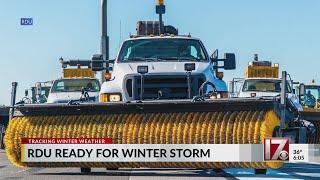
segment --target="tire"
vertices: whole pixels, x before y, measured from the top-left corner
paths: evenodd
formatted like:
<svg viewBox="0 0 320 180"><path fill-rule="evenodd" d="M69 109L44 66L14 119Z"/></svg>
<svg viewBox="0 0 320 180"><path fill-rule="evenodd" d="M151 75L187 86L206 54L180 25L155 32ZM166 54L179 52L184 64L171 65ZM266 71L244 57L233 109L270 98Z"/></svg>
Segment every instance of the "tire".
<svg viewBox="0 0 320 180"><path fill-rule="evenodd" d="M255 174L258 175L266 175L267 173L267 169L255 169Z"/></svg>
<svg viewBox="0 0 320 180"><path fill-rule="evenodd" d="M91 172L91 168L81 168L81 173L84 174L90 174Z"/></svg>

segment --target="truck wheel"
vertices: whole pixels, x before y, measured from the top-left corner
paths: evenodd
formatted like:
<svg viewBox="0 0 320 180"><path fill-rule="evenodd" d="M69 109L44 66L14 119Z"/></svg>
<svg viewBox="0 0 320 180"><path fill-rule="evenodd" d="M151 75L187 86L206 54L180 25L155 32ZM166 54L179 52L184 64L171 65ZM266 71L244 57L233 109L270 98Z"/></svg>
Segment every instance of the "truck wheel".
<svg viewBox="0 0 320 180"><path fill-rule="evenodd" d="M259 175L266 175L267 173L267 169L255 169L255 174L257 175L261 174Z"/></svg>
<svg viewBox="0 0 320 180"><path fill-rule="evenodd" d="M81 168L81 173L84 174L90 174L91 172L91 168Z"/></svg>

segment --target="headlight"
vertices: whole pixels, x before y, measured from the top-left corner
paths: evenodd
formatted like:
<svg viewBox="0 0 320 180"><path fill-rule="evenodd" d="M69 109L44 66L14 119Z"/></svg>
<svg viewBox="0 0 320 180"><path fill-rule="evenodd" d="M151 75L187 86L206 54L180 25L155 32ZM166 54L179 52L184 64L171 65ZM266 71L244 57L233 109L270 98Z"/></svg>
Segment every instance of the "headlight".
<svg viewBox="0 0 320 180"><path fill-rule="evenodd" d="M120 93L108 93L104 94L101 94L100 97L100 102L118 102L122 101L122 97Z"/></svg>
<svg viewBox="0 0 320 180"><path fill-rule="evenodd" d="M229 96L228 92L221 92L220 94L221 98L228 98Z"/></svg>
<svg viewBox="0 0 320 180"><path fill-rule="evenodd" d="M219 99L228 98L229 96L228 92L214 92L216 93L212 93L210 96L210 99Z"/></svg>
<svg viewBox="0 0 320 180"><path fill-rule="evenodd" d="M121 101L121 95L119 94L111 94L109 97L109 101L112 102L117 102Z"/></svg>

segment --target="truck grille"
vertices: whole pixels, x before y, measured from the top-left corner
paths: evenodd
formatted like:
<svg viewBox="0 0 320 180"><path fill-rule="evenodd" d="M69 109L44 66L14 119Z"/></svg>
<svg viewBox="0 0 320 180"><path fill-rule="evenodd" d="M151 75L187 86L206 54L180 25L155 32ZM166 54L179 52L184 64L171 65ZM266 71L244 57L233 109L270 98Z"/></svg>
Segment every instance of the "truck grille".
<svg viewBox="0 0 320 180"><path fill-rule="evenodd" d="M147 100L162 99L188 99L188 92L187 75L144 75L144 90L143 99ZM125 78L124 88L126 95L129 99L128 100L140 100L141 84L141 75L130 75ZM194 96L198 95L198 91L200 86L205 82L205 77L200 74L192 74L191 77L191 95Z"/></svg>

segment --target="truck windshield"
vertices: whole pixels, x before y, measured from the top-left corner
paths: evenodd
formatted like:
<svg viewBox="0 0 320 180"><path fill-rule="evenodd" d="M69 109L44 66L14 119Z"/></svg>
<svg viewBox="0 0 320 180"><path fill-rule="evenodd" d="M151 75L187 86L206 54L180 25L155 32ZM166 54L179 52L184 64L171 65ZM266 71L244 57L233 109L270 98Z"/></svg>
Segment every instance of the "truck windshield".
<svg viewBox="0 0 320 180"><path fill-rule="evenodd" d="M258 92L275 92L280 93L281 91L281 80L267 80L254 79L250 80L246 80L244 83L243 90L243 92L253 91ZM287 85L286 90L287 93L290 93L291 91L291 89L289 85Z"/></svg>
<svg viewBox="0 0 320 180"><path fill-rule="evenodd" d="M100 84L98 80L92 79L62 79L54 82L51 92L55 93L56 92L80 92L84 87L87 91L92 92L96 92L100 91Z"/></svg>
<svg viewBox="0 0 320 180"><path fill-rule="evenodd" d="M301 100L302 105L311 108L320 108L320 87L318 86L312 85L314 86L306 85L305 88L305 92L304 96L301 96L302 99Z"/></svg>
<svg viewBox="0 0 320 180"><path fill-rule="evenodd" d="M320 86L305 86L305 95L312 95L314 98L319 99L320 99Z"/></svg>
<svg viewBox="0 0 320 180"><path fill-rule="evenodd" d="M205 52L202 45L200 41L196 40L188 39L142 39L140 40L131 40L124 42L124 43L120 52L119 58L119 62L145 61L205 61L207 60Z"/></svg>

